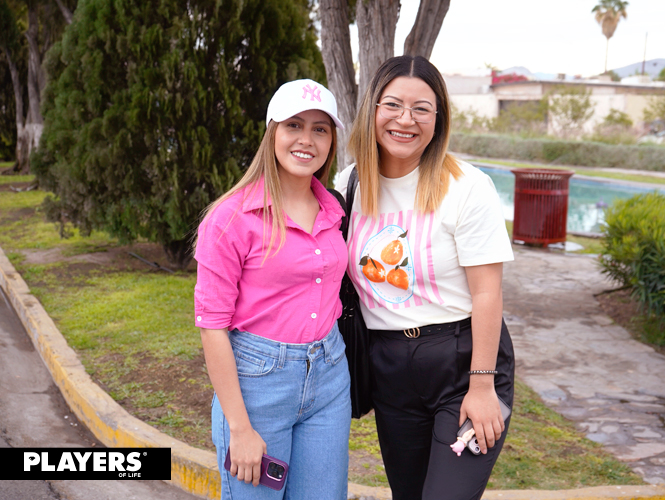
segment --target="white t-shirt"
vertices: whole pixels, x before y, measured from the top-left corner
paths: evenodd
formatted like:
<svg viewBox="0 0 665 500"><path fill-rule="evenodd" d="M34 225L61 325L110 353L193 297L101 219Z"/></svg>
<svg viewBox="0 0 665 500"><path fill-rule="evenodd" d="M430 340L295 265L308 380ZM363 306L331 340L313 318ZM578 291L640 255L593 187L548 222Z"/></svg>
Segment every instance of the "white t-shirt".
<svg viewBox="0 0 665 500"><path fill-rule="evenodd" d="M419 168L401 178L393 179L380 176L379 199L379 217L370 217L362 214L360 190L356 189L349 228L348 244L349 263L348 272L359 294L364 319L369 329L396 330L457 321L471 316L472 302L464 267L511 261L514 257L503 217L499 198L492 180L483 172L468 163L458 160L463 174L457 181L452 176L449 189L437 212L421 213L414 209ZM352 166L340 173L336 188L345 197Z"/></svg>

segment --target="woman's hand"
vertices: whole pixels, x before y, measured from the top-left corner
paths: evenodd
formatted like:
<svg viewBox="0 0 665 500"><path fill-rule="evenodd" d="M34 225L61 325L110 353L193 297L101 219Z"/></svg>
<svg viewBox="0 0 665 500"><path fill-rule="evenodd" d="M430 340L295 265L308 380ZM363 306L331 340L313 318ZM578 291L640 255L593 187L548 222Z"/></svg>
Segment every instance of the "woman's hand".
<svg viewBox="0 0 665 500"><path fill-rule="evenodd" d="M460 427L469 417L472 422L481 452L486 455L488 448L492 448L499 439L505 428L497 395L494 388L492 375L472 375L469 391L464 398L460 410ZM474 381L473 378L486 377L487 381Z"/></svg>
<svg viewBox="0 0 665 500"><path fill-rule="evenodd" d="M231 458L230 474L240 480L258 487L261 474L261 468L262 456L267 453L267 448L265 442L258 433L251 427L242 431L231 432L229 446Z"/></svg>

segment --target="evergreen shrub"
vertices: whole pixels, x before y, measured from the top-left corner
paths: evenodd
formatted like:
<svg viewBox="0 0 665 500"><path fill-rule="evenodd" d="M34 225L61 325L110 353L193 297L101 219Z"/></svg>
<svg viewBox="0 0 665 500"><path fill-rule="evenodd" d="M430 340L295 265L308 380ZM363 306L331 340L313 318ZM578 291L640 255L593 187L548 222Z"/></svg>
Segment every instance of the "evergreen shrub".
<svg viewBox="0 0 665 500"><path fill-rule="evenodd" d="M171 262L182 269L190 261L190 236L197 225L201 211L236 182L255 154L265 128L265 113L270 97L283 82L298 78L312 78L324 83L325 73L308 0L80 0L72 23L47 56L45 65L49 78L43 102L45 124L39 150L33 157L33 167L42 187L54 193L46 203L47 215L64 229L71 222L87 235L93 229L104 230L126 243L142 238L162 244Z"/></svg>
<svg viewBox="0 0 665 500"><path fill-rule="evenodd" d="M657 319L665 328L665 193L652 192L616 202L606 211L602 242L603 254L600 260L603 272L632 291L633 296L644 308L649 315Z"/></svg>
<svg viewBox="0 0 665 500"><path fill-rule="evenodd" d="M451 151L491 158L499 158L566 165L658 171L665 171L665 147L644 145L634 146L605 144L587 141L573 141L546 139L527 139L504 135L452 133L450 144Z"/></svg>

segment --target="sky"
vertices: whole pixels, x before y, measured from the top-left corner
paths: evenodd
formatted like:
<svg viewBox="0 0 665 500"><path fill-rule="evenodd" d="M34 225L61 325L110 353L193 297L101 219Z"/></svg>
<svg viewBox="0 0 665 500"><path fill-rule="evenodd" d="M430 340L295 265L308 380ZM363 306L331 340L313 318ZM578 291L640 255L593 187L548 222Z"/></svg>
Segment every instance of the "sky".
<svg viewBox="0 0 665 500"><path fill-rule="evenodd" d="M606 40L591 11L598 0L559 0L555 2L540 0L452 0L430 59L442 73L471 72L488 64L501 69L522 65L532 72L592 76L604 72ZM665 58L665 0L629 0L626 19L622 19L609 43L608 70L643 61L646 35L646 59ZM396 30L395 55L403 54L403 44L416 17L419 2L415 0L402 0L400 16ZM354 57L357 61L357 30L352 29Z"/></svg>

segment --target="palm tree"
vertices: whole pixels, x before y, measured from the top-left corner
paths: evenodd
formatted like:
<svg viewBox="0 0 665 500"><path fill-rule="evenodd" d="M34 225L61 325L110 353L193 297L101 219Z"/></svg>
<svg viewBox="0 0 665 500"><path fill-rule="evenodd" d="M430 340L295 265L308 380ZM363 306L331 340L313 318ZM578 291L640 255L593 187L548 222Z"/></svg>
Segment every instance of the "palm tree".
<svg viewBox="0 0 665 500"><path fill-rule="evenodd" d="M599 0L599 3L592 10L595 14L595 19L601 26L603 34L607 39L605 65L605 73L607 73L607 59L609 44L609 40L613 35L621 18L627 18L626 8L629 2L620 0Z"/></svg>

